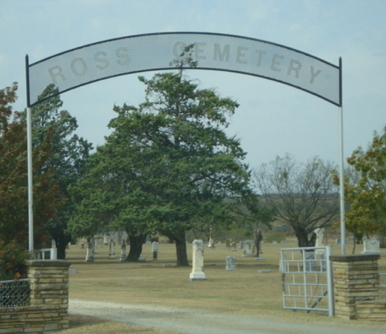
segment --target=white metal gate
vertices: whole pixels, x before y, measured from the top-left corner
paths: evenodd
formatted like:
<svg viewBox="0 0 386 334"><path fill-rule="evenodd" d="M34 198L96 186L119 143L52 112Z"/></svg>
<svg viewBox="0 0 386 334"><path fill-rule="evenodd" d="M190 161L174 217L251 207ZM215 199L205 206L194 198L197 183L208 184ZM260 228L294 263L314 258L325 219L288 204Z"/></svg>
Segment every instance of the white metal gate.
<svg viewBox="0 0 386 334"><path fill-rule="evenodd" d="M331 246L323 247L291 248L281 249L281 253L280 268L282 272L283 300L283 305L284 309L315 311L324 311L329 312L329 316L334 316L334 301L332 271L331 264L329 258L331 254Z"/></svg>

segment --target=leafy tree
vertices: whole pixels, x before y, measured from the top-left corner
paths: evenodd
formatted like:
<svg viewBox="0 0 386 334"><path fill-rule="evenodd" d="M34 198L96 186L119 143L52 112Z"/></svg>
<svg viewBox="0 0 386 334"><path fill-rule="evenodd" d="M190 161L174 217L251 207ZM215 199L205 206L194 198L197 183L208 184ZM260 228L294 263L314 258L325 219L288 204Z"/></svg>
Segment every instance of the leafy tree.
<svg viewBox="0 0 386 334"><path fill-rule="evenodd" d="M350 166L352 166L359 175L358 179L354 182L347 177L345 181L345 187L346 199L349 205L349 210L346 211L346 225L348 229L358 235L365 233L377 234L375 233L386 234L386 138L386 127L382 134L375 134L372 142L369 146L366 153L361 147L354 151L351 157L347 159ZM338 176L334 177L338 182Z"/></svg>
<svg viewBox="0 0 386 334"><path fill-rule="evenodd" d="M150 231L147 222L150 216L145 213L143 208L147 208L150 203L145 199L149 196L139 189L136 180L132 179L135 166L134 156L129 142L121 134L117 138L116 134L106 138L107 143L97 148L97 152L90 157L88 165L89 171L86 178L71 187L71 192L76 200L80 202L78 215L70 222L71 231L76 235L89 238L96 234L105 233L110 230L120 231L125 230L128 234L130 249L126 261L137 261L142 251L142 247L147 235ZM142 160L141 167L146 163ZM143 169L141 173L146 173Z"/></svg>
<svg viewBox="0 0 386 334"><path fill-rule="evenodd" d="M27 278L27 267L25 261L30 257L25 247L13 241L6 243L0 240L0 280L10 280L22 278Z"/></svg>
<svg viewBox="0 0 386 334"><path fill-rule="evenodd" d="M316 240L312 237L314 229L330 225L336 218L339 208L339 201L336 187L333 183L331 173L335 166L329 162L323 162L320 158L315 157L304 164L297 163L291 156L287 155L283 158L278 157L268 164L264 164L254 173L258 189L262 195L262 204L274 210L275 216L285 222L288 226L292 227L298 240L299 247L314 246Z"/></svg>
<svg viewBox="0 0 386 334"><path fill-rule="evenodd" d="M73 230L81 228L87 232L96 222L98 214L102 212L104 221L123 226L128 230L135 227L137 235L157 231L167 236L176 243L177 265L188 265L185 235L186 230L201 224L217 225L221 222L227 223L235 219L231 209L253 193L249 187L250 173L247 166L241 162L245 156L238 140L227 136L224 131L228 124L227 115L233 114L238 105L230 99L219 97L213 89L199 89L197 84L183 76L181 70L177 73L163 73L155 74L152 79L139 78L146 86L146 101L137 107L124 105L113 109L119 114L108 125L115 130L107 139L106 145L100 147L92 160L87 180L80 184L75 193L85 188L89 181L95 187L88 190L80 208L80 215L85 214L84 219L73 224ZM91 216L96 218L89 224Z"/></svg>
<svg viewBox="0 0 386 334"><path fill-rule="evenodd" d="M59 95L53 97L40 103L32 108L32 137L33 147L40 147L50 132L51 154L40 170L40 174L48 170L53 170L52 176L58 185L62 196L65 200L62 206L55 216L46 220L44 227L49 233L56 244L59 259L64 259L66 246L73 238L67 229L67 225L70 218L76 213L76 204L72 201L67 188L84 176L86 170L85 164L89 155L92 145L82 138L80 138L73 132L78 128L76 119L70 115L68 111L64 110L60 110L63 104ZM58 90L53 85L49 85L37 99L41 100Z"/></svg>
<svg viewBox="0 0 386 334"><path fill-rule="evenodd" d="M27 248L28 234L27 166L27 159L26 126L25 119L22 114L12 110L12 104L16 99L17 84L15 82L12 87L7 87L0 91L0 240L7 244L12 240L23 247ZM62 199L58 191L58 185L53 179L53 173L52 169L41 170L51 154L51 147L50 142L52 133L48 131L40 146L33 149L33 160L34 182L33 186L34 198L34 227L35 231L34 240L34 245L41 246L46 236L41 230L43 222L53 217L62 203Z"/></svg>

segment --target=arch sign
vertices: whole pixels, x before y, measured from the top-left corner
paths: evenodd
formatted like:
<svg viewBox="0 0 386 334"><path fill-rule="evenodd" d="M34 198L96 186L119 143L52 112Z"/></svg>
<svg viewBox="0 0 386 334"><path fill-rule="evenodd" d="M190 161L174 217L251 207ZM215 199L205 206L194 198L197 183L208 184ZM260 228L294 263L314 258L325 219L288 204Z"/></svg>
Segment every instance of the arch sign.
<svg viewBox="0 0 386 334"><path fill-rule="evenodd" d="M47 86L53 84L58 90L59 94L96 81L127 74L159 70L169 70L178 68L174 60L183 57L187 46L193 46L190 55L198 66L188 68L193 69L225 71L255 76L279 82L302 90L319 97L341 108L341 134L340 193L342 254L345 254L343 170L342 81L342 62L340 58L338 66L303 52L288 47L257 39L232 35L196 32L171 32L138 35L112 39L82 46L49 57L31 64L26 55L27 103L28 177L29 229L29 250L33 252L32 169L31 107L43 101L38 99ZM48 99L54 95L44 97Z"/></svg>
<svg viewBox="0 0 386 334"><path fill-rule="evenodd" d="M53 84L58 87L60 93L97 81L117 76L148 71L173 69L172 60L180 57L186 46L194 44L192 58L199 63L195 69L228 71L256 76L280 82L303 90L326 100L341 107L341 66L336 66L325 61L300 51L276 44L251 38L230 35L207 33L175 32L139 35L112 39L83 46L60 53L29 65L27 55L27 92L28 106L32 106L38 103L38 97L48 85Z"/></svg>

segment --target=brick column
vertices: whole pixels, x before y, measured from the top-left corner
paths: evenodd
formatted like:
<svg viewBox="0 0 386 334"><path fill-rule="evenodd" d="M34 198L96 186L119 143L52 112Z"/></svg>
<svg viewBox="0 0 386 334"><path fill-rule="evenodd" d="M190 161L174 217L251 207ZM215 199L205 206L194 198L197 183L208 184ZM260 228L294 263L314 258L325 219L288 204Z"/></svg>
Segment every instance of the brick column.
<svg viewBox="0 0 386 334"><path fill-rule="evenodd" d="M68 328L68 294L69 270L70 262L61 260L31 260L26 262L28 267L28 277L30 281L30 306L40 306L44 309L51 310L52 314L54 317L48 321L44 328L53 330L58 329L63 329Z"/></svg>
<svg viewBox="0 0 386 334"><path fill-rule="evenodd" d="M375 254L363 254L359 255L333 255L329 257L332 262L335 299L335 306L336 316L348 319L358 319L356 302L375 300L379 297L379 284L378 261L381 255Z"/></svg>

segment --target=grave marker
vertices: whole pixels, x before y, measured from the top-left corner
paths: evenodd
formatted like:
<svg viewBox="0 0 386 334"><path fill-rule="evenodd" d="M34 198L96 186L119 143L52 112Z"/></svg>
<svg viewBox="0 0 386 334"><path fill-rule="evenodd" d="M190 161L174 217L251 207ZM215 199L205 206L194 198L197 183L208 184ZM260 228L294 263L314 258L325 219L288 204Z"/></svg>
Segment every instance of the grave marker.
<svg viewBox="0 0 386 334"><path fill-rule="evenodd" d="M206 277L204 272L204 250L203 241L201 240L197 240L197 239L193 241L193 250L192 263L193 261L192 267L192 271L189 278L191 281L196 280L206 280Z"/></svg>

